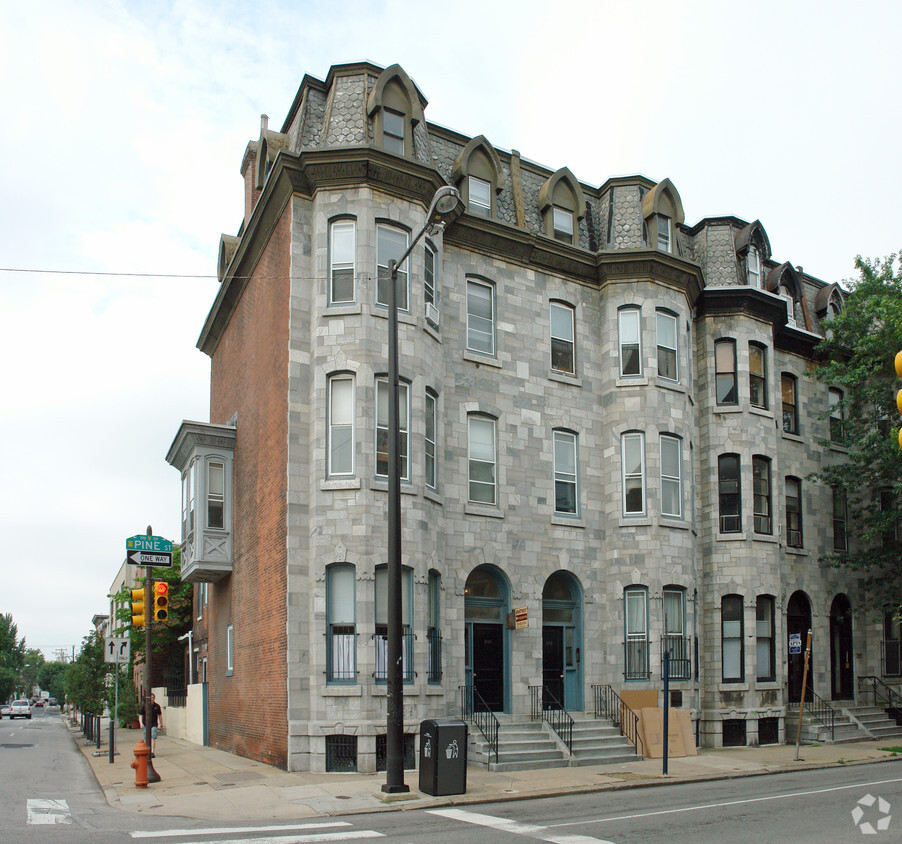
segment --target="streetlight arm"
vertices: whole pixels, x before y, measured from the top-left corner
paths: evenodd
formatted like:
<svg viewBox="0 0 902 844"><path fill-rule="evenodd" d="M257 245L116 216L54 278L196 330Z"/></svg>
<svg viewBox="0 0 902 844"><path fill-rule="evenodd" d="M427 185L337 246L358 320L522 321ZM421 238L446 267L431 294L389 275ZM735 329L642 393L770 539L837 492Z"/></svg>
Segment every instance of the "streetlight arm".
<svg viewBox="0 0 902 844"><path fill-rule="evenodd" d="M400 258L394 260L395 267L400 267L410 255L419 241L426 232L435 227L444 225L456 210L461 199L459 191L455 187L447 185L437 189L426 215L426 222L416 235ZM392 270L390 261L388 269Z"/></svg>

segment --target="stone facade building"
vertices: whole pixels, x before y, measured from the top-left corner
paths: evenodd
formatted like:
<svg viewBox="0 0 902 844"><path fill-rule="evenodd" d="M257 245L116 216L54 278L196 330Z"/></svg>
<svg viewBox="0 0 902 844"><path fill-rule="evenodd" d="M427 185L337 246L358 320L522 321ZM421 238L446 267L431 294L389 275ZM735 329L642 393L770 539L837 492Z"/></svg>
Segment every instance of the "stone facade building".
<svg viewBox="0 0 902 844"><path fill-rule="evenodd" d="M788 705L801 697L801 657L789 654L790 636L813 630L813 689L825 700L854 697L854 674L881 674L884 627L848 613L864 599L854 577L818 565L819 557L847 539L843 501L807 478L827 461L843 459L836 396L814 377L815 348L844 293L773 254L762 223L721 216L687 225L675 185L638 176L613 178L595 188L564 168L553 170L425 120L426 99L402 68L358 63L332 67L325 81L305 76L280 132L263 125L243 156L245 215L237 236L222 236L219 265L221 285L197 344L211 359L210 423L183 422L167 458L182 474L182 574L199 585L196 641L209 686L210 740L215 746L295 770L323 769L340 756L364 772L383 764L386 704L387 267L420 229L435 189L451 183L463 197L455 221L421 240L399 274L404 606L405 731L414 733L422 719L460 713L460 687L471 685L489 710L528 714L533 686L571 711L591 710L595 687L660 689L664 648L670 652L672 701L690 711L702 745L783 740Z"/></svg>

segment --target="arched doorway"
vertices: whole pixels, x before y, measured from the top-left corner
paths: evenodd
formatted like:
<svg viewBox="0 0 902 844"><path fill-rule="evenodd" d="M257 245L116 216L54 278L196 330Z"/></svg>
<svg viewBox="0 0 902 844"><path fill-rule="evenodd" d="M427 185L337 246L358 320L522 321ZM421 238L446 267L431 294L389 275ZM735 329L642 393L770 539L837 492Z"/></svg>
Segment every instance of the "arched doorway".
<svg viewBox="0 0 902 844"><path fill-rule="evenodd" d="M832 602L830 614L831 691L833 700L848 700L854 697L851 606L848 597L839 593Z"/></svg>
<svg viewBox="0 0 902 844"><path fill-rule="evenodd" d="M509 610L509 588L506 580L499 570L493 566L483 565L473 570L467 579L465 587L465 637L466 683L472 686L476 694L473 702L474 708L492 711L507 711L509 706L508 673L506 654L508 647L505 619Z"/></svg>
<svg viewBox="0 0 902 844"><path fill-rule="evenodd" d="M567 572L556 572L547 579L543 591L542 643L543 647L543 708L559 708L581 710L583 706L583 691L581 657L581 590L575 578Z"/></svg>
<svg viewBox="0 0 902 844"><path fill-rule="evenodd" d="M799 654L788 653L788 699L790 703L799 703L802 699L802 687L804 671L805 651L808 632L811 628L811 607L807 595L801 591L797 591L790 597L787 607L787 631L789 642L793 641L793 634L797 634L801 642L801 650ZM809 660L805 699L808 703L813 700L813 687L812 678L814 645Z"/></svg>

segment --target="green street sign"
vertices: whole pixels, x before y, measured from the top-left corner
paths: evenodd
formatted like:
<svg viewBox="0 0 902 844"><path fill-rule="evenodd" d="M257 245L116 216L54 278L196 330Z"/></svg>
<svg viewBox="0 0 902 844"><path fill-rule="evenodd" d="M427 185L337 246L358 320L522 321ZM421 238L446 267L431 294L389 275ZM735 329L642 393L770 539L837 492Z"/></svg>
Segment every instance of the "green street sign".
<svg viewBox="0 0 902 844"><path fill-rule="evenodd" d="M136 535L126 539L126 552L139 551L153 552L172 555L173 545L171 541L159 536Z"/></svg>

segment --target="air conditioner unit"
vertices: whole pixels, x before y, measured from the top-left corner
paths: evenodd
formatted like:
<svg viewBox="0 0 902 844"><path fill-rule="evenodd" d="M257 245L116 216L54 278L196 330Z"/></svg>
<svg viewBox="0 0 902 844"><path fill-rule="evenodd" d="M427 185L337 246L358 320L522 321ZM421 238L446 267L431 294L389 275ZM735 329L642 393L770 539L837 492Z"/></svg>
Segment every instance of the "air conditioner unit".
<svg viewBox="0 0 902 844"><path fill-rule="evenodd" d="M426 320L434 326L438 328L440 320L440 313L437 307L431 303L425 303L425 314Z"/></svg>

